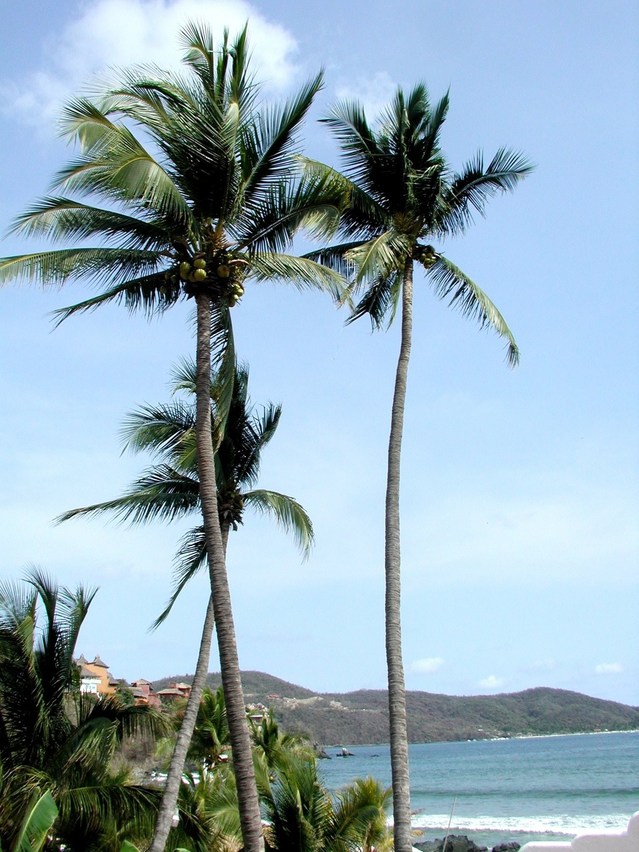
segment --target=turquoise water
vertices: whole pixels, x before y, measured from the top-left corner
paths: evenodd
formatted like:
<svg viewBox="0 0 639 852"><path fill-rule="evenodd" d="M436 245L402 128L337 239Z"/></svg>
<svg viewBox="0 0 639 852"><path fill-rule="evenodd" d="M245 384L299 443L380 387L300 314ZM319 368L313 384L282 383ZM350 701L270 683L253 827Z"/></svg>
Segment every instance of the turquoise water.
<svg viewBox="0 0 639 852"><path fill-rule="evenodd" d="M451 833L468 834L477 842L490 846L512 839L522 844L531 840L568 840L581 831L625 828L631 815L639 809L639 732L634 732L453 743L416 744L410 747L411 801L414 814L413 825L423 840L445 836L449 821ZM390 786L389 746L350 746L353 757L337 758L338 749L326 749L333 759L320 761L321 776L329 789L336 790L358 777L372 776Z"/></svg>

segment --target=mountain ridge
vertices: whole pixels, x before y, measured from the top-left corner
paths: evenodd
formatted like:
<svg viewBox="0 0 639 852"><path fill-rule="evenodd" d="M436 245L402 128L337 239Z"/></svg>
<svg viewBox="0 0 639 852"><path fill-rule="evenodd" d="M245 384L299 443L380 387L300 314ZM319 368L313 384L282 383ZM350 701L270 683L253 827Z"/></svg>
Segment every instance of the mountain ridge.
<svg viewBox="0 0 639 852"><path fill-rule="evenodd" d="M421 691L406 691L409 742L432 742L613 731L639 730L639 708L566 690L536 686L519 692L494 695L451 696ZM319 693L262 672L246 671L242 675L246 703L261 703L271 708L281 727L287 732L303 732L322 745L380 743L388 741L387 691L363 689L345 693ZM158 690L172 681L191 681L192 675L180 675L153 682ZM221 684L220 673L209 673L206 683L214 689Z"/></svg>

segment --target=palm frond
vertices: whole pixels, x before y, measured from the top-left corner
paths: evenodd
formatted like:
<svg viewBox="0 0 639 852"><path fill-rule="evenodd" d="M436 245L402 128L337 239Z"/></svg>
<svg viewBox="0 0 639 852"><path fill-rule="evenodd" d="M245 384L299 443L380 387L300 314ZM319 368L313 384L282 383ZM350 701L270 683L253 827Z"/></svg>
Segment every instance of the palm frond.
<svg viewBox="0 0 639 852"><path fill-rule="evenodd" d="M385 325L390 326L394 320L400 300L402 284L402 271L397 271L387 277L379 276L367 289L362 297L354 306L350 315L346 321L347 325L368 314L374 329L379 329Z"/></svg>
<svg viewBox="0 0 639 852"><path fill-rule="evenodd" d="M519 182L535 168L523 154L500 148L486 168L484 167L483 156L480 152L467 164L462 172L453 176L449 186L442 195L442 205L434 223L437 230L442 233L460 233L472 222L473 212L484 215L486 204L489 198L498 193L513 191Z"/></svg>
<svg viewBox="0 0 639 852"><path fill-rule="evenodd" d="M285 531L292 534L297 545L305 556L308 556L314 540L313 526L309 516L300 504L294 498L272 491L260 489L247 492L243 495L245 504L258 512L272 515Z"/></svg>
<svg viewBox="0 0 639 852"><path fill-rule="evenodd" d="M161 464L153 467L144 472L121 497L68 511L55 518L56 524L78 517L99 515L105 512L112 514L119 522L142 524L154 520L174 521L196 510L199 505L199 485L198 480L180 473L168 465Z"/></svg>
<svg viewBox="0 0 639 852"><path fill-rule="evenodd" d="M276 280L289 282L299 289L316 289L328 291L336 301L340 302L344 296L344 283L342 277L332 270L304 257L298 257L277 253L262 253L252 258L252 276L258 281Z"/></svg>
<svg viewBox="0 0 639 852"><path fill-rule="evenodd" d="M372 278L386 278L405 266L406 258L412 250L413 240L405 234L390 230L366 242L360 244L348 252L348 260L352 262L356 269L356 286Z"/></svg>
<svg viewBox="0 0 639 852"><path fill-rule="evenodd" d="M476 284L448 259L439 255L434 265L429 268L429 279L433 282L436 295L440 298L448 301L449 305L460 310L463 315L478 322L481 328L490 328L507 341L507 361L510 366L516 366L519 360L519 351L513 335L501 313L487 295Z"/></svg>
<svg viewBox="0 0 639 852"><path fill-rule="evenodd" d="M185 586L197 572L205 567L207 554L206 549L206 538L203 526L198 526L185 534L182 538L173 562L174 567L173 578L173 590L165 608L153 623L150 629L154 630L162 624L169 614L178 597Z"/></svg>
<svg viewBox="0 0 639 852"><path fill-rule="evenodd" d="M34 797L30 803L25 814L13 848L17 852L40 852L47 840L48 835L58 815L58 810L50 790Z"/></svg>
<svg viewBox="0 0 639 852"><path fill-rule="evenodd" d="M274 181L279 182L288 178L295 163L293 156L296 150L297 138L296 132L309 110L313 100L323 83L323 73L321 72L303 86L292 100L278 107L262 110L253 123L247 126L244 136L242 156L244 174L242 192L244 202L249 204L264 191L268 184Z"/></svg>

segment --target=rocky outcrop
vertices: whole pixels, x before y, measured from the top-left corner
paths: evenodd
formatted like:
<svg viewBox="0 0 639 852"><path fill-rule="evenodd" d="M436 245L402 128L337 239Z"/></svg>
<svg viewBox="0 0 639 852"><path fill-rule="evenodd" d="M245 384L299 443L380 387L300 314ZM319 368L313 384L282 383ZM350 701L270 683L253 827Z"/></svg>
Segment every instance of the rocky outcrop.
<svg viewBox="0 0 639 852"><path fill-rule="evenodd" d="M465 835L449 835L447 838L415 843L414 847L422 852L488 852L488 847L478 845ZM492 852L516 852L520 849L520 845L516 842L499 844L493 848Z"/></svg>

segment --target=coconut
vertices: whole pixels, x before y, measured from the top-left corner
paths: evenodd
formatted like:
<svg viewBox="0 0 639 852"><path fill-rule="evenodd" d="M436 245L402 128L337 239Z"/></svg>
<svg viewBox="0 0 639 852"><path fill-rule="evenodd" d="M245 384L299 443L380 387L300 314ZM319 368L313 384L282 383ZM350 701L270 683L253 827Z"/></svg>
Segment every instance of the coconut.
<svg viewBox="0 0 639 852"><path fill-rule="evenodd" d="M197 258L194 262L193 266L194 266L195 269L205 269L206 267L206 263L205 259L201 258Z"/></svg>
<svg viewBox="0 0 639 852"><path fill-rule="evenodd" d="M201 281L205 280L207 276L205 269L199 267L194 270L193 277L195 281Z"/></svg>

